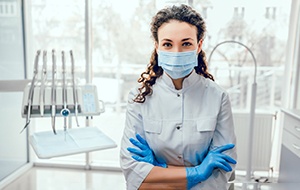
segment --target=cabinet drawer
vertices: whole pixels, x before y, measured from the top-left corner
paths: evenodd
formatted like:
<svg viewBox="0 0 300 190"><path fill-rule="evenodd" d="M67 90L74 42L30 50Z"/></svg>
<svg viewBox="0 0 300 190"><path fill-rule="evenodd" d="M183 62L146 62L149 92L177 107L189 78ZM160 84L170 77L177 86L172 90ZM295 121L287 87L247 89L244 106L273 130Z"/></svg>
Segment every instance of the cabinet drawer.
<svg viewBox="0 0 300 190"><path fill-rule="evenodd" d="M299 138L300 138L300 120L294 117L287 114L285 114L284 119L284 125L283 125L285 129L289 131L293 134Z"/></svg>
<svg viewBox="0 0 300 190"><path fill-rule="evenodd" d="M283 130L283 145L285 145L288 149L299 157L300 157L300 138L295 137L295 136L288 131L287 130Z"/></svg>

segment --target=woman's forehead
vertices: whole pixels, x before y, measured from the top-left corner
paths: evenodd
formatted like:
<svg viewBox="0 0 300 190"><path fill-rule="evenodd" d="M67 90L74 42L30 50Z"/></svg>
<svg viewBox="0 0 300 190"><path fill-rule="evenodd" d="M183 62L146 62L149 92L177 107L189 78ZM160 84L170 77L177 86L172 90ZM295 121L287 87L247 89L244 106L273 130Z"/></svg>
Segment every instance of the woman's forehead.
<svg viewBox="0 0 300 190"><path fill-rule="evenodd" d="M196 26L189 24L189 23L176 20L171 20L161 25L158 29L158 40L160 41L164 39L175 40L180 40L188 38L195 39L196 41L197 37L197 30Z"/></svg>

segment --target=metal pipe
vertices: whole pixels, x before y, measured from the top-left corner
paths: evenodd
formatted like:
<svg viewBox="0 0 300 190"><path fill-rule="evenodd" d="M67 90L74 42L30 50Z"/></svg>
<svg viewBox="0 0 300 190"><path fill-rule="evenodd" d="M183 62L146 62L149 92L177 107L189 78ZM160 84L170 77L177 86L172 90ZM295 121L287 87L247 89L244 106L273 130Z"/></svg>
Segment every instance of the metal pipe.
<svg viewBox="0 0 300 190"><path fill-rule="evenodd" d="M85 47L86 65L86 83L88 84L92 82L92 48L91 43L92 45L91 34L91 7L92 9L91 4L89 0L85 0ZM90 153L86 153L86 169L90 169L91 158L89 157L91 156ZM86 117L86 122L89 123L89 117Z"/></svg>
<svg viewBox="0 0 300 190"><path fill-rule="evenodd" d="M91 25L91 6L91 2L88 0L86 0L85 3L85 49L86 67L86 76L85 74L87 84L92 82L92 37L91 32L92 34Z"/></svg>
<svg viewBox="0 0 300 190"><path fill-rule="evenodd" d="M255 67L254 70L255 68L254 73L254 83L256 83L257 69L257 62L255 57L253 53L250 48L243 44L243 43L237 41L231 40L227 40L229 41L224 41L220 43L215 46L210 54L208 59L208 63L210 63L210 62L212 55L214 52L220 45L228 43L235 43L240 45L244 47L248 50L251 55L254 62Z"/></svg>
<svg viewBox="0 0 300 190"><path fill-rule="evenodd" d="M213 53L220 45L228 43L235 43L240 45L244 47L248 50L252 57L254 62L254 80L252 86L251 101L250 110L250 114L248 132L249 135L248 140L248 150L247 154L248 161L247 159L246 174L246 180L249 181L250 181L251 177L252 167L252 163L253 143L253 138L254 126L255 114L256 96L257 82L256 84L257 70L257 63L254 55L250 48L249 48L245 45L243 43L236 41L231 40L227 41L224 41L220 43L215 46L210 54L208 60L208 62L209 64Z"/></svg>

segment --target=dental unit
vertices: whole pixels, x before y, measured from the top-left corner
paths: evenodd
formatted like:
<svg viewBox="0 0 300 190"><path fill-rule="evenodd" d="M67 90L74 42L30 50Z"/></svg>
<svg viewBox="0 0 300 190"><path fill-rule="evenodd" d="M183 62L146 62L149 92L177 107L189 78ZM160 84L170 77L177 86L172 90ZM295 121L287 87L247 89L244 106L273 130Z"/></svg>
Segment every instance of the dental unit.
<svg viewBox="0 0 300 190"><path fill-rule="evenodd" d="M75 71L75 63L72 49L69 52L61 51L61 68L57 61L57 55L54 49L50 53L52 60L52 69L48 70L47 57L47 51L43 51L42 64L39 71L39 61L41 50L38 50L35 57L34 66L33 77L30 83L25 87L23 95L22 112L22 117L27 119L25 125L21 132L28 128L32 118L51 118L50 125L53 131L45 131L33 133L29 139L31 145L39 158L49 158L86 152L116 147L116 143L103 133L96 127L85 124L87 127L79 127L79 116L88 119L99 115L105 111L104 106L104 102L98 99L97 89L95 85L91 84L80 84L76 82ZM57 127L58 123L56 120L57 117L63 117L63 124L61 128ZM77 128L72 128L72 117L75 118Z"/></svg>

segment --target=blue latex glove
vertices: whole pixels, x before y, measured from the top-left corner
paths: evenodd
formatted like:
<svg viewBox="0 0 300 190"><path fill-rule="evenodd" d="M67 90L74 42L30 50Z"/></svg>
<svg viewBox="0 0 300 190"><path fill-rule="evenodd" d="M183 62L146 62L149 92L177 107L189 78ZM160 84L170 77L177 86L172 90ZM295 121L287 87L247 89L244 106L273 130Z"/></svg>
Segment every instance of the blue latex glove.
<svg viewBox="0 0 300 190"><path fill-rule="evenodd" d="M152 164L152 165L161 167L166 168L168 164L164 163L159 163L156 159L153 152L149 146L145 139L144 139L138 134L136 134L136 136L137 140L136 140L132 138L129 139L132 144L139 148L139 149L128 147L127 150L135 155L132 156L132 158L138 161L140 161Z"/></svg>
<svg viewBox="0 0 300 190"><path fill-rule="evenodd" d="M235 160L229 156L222 153L224 151L231 149L236 145L233 144L228 144L221 146L209 151L207 155L204 159L202 163L200 165L193 167L188 167L186 168L187 180L187 188L190 189L197 184L203 181L204 181L210 177L213 171L213 170L218 168L223 170L227 172L232 171L232 169L229 163L233 164L237 164Z"/></svg>

